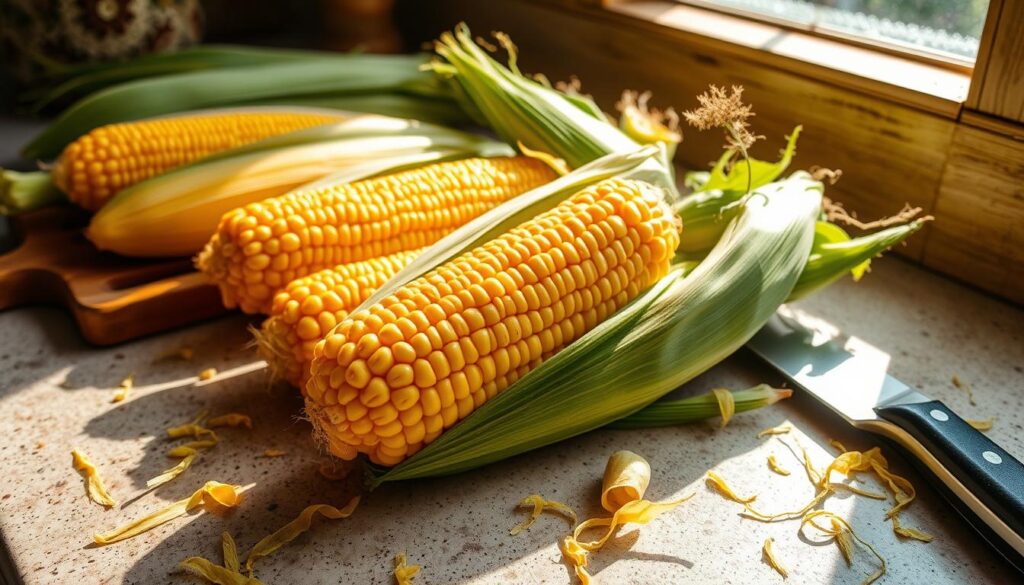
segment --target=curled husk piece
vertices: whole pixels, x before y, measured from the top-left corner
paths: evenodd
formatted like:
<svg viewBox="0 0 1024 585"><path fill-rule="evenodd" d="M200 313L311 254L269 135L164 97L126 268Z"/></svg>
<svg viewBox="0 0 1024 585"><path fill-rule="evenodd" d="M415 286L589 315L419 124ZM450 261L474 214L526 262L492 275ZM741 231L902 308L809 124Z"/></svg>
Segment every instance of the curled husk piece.
<svg viewBox="0 0 1024 585"><path fill-rule="evenodd" d="M563 503L547 499L539 494L532 494L524 498L518 503L517 508L533 507L529 517L519 524L513 527L510 531L510 535L515 536L530 527L540 516L544 511L549 510L564 516L570 521L572 527L575 527L578 521L576 513L567 505Z"/></svg>
<svg viewBox="0 0 1024 585"><path fill-rule="evenodd" d="M201 506L208 512L220 515L225 513L238 506L242 498L239 492L240 486L225 484L211 480L187 498L174 503L169 506L106 533L94 535L94 542L101 545L105 545L136 536L179 517Z"/></svg>
<svg viewBox="0 0 1024 585"><path fill-rule="evenodd" d="M766 562L784 578L788 578L788 571L779 561L775 555L772 547L774 540L772 537L768 537L764 542L762 550Z"/></svg>
<svg viewBox="0 0 1024 585"><path fill-rule="evenodd" d="M296 519L259 541L249 553L245 566L251 577L254 563L259 558L268 556L310 529L314 515L319 514L330 519L340 519L349 517L355 510L359 502L359 496L352 498L344 508L340 509L324 504L311 505L305 508Z"/></svg>
<svg viewBox="0 0 1024 585"><path fill-rule="evenodd" d="M86 489L87 494L90 500L105 507L113 507L118 504L112 497L107 490L98 471L88 457L76 449L72 449L73 467L84 476Z"/></svg>
<svg viewBox="0 0 1024 585"><path fill-rule="evenodd" d="M602 483L602 506L614 515L610 518L590 518L576 526L572 534L565 537L562 542L563 557L572 565L582 584L588 585L591 576L586 570L588 553L598 550L604 546L619 526L627 524L647 524L660 515L675 508L690 498L692 494L678 500L658 503L642 499L650 481L650 466L641 456L629 451L618 451L609 458ZM603 536L593 541L581 541L581 537L587 530L606 527Z"/></svg>

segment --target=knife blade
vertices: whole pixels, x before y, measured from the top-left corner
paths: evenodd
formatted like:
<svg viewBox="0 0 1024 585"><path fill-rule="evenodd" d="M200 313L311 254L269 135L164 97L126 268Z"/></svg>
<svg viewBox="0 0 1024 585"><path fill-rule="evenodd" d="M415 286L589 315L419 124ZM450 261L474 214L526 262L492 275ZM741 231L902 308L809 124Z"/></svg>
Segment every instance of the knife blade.
<svg viewBox="0 0 1024 585"><path fill-rule="evenodd" d="M1024 572L1024 464L968 424L940 401L932 399L888 374L890 355L857 337L846 335L827 322L802 311L784 305L748 343L747 347L790 380L797 389L814 398L856 428L879 435L895 442L907 452L918 465L936 479L940 492L988 542L1019 570Z"/></svg>

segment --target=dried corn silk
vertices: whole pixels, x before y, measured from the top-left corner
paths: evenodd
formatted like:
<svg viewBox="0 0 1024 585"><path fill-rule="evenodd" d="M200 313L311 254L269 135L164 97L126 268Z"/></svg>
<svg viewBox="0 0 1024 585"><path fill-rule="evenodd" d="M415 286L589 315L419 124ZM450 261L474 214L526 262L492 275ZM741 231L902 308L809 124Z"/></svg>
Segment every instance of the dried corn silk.
<svg viewBox="0 0 1024 585"><path fill-rule="evenodd" d="M762 552L765 561L784 578L788 578L789 574L787 569L781 564L775 555L773 549L774 538L768 537L764 542Z"/></svg>
<svg viewBox="0 0 1024 585"><path fill-rule="evenodd" d="M419 565L408 565L406 555L404 552L396 554L394 561L394 574L396 585L413 585L412 578L420 572L421 568Z"/></svg>
<svg viewBox="0 0 1024 585"><path fill-rule="evenodd" d="M241 501L241 495L237 486L210 481L187 498L174 503L169 506L106 533L94 535L95 544L106 545L136 536L186 514L198 507L202 506L205 511L216 514L223 514L239 505Z"/></svg>
<svg viewBox="0 0 1024 585"><path fill-rule="evenodd" d="M824 510L817 510L807 514L802 520L800 526L801 532L808 524L835 541L848 565L852 565L854 550L854 541L869 549L875 557L879 560L880 568L865 579L861 585L867 585L873 582L885 574L887 566L886 561L872 545L859 537L846 520L832 512ZM818 518L830 520L830 524L825 526L817 522Z"/></svg>
<svg viewBox="0 0 1024 585"><path fill-rule="evenodd" d="M571 527L575 527L578 521L576 513L567 505L563 503L547 499L538 494L533 494L525 497L517 504L517 508L525 508L532 507L531 513L529 517L519 524L513 527L510 531L510 535L514 536L531 527L544 511L551 511L562 515L570 521Z"/></svg>
<svg viewBox="0 0 1024 585"><path fill-rule="evenodd" d="M273 458L285 456L288 452L286 450L270 448L265 450L264 451L261 456L267 458Z"/></svg>
<svg viewBox="0 0 1024 585"><path fill-rule="evenodd" d="M728 389L722 388L715 388L711 391L718 403L722 418L720 428L724 428L735 413L735 400L732 393Z"/></svg>
<svg viewBox="0 0 1024 585"><path fill-rule="evenodd" d="M260 558L268 556L310 529L314 515L319 514L329 519L341 519L349 517L357 507L360 499L357 495L344 508L340 509L324 504L317 504L306 507L297 518L258 542L249 553L246 562L245 567L250 576L252 575L254 562Z"/></svg>
<svg viewBox="0 0 1024 585"><path fill-rule="evenodd" d="M88 457L76 449L73 449L71 453L75 470L81 472L85 481L86 493L90 500L105 507L113 507L118 504L111 496L107 490L98 471Z"/></svg>

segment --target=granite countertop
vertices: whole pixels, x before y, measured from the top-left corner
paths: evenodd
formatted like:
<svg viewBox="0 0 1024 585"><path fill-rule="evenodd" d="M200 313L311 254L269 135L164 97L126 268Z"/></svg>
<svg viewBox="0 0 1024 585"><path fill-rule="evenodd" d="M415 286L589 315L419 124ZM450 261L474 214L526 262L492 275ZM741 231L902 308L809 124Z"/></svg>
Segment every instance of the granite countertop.
<svg viewBox="0 0 1024 585"><path fill-rule="evenodd" d="M0 313L0 366L6 374L0 390L0 475L0 530L12 559L7 571L27 583L195 583L175 569L185 556L200 555L219 562L220 533L231 531L242 552L311 503L345 504L359 477L330 481L317 472L326 457L316 450L295 391L270 384L248 345L247 318L236 315L109 349L85 345L70 319L59 309L31 308ZM599 431L455 477L387 485L366 496L353 518L334 521L316 520L313 531L259 564L257 576L267 583L391 583L392 558L402 550L424 568L416 583L574 583L555 543L567 528L564 519L546 515L518 538L507 531L524 516L512 507L526 494L537 493L569 503L585 517L602 514L598 500L602 469L610 452L628 448L644 455L654 468L649 498L666 500L694 492L696 497L645 527L628 526L590 561L599 583L775 583L783 580L762 561L761 544L773 535L777 554L790 569L790 583L858 583L875 569L869 553L860 549L848 568L834 544L818 545L798 533L798 521L763 524L740 516L741 507L709 490L702 477L714 468L741 493L757 493L760 506L773 510L800 508L813 493L797 462L778 438L757 439L758 430L790 421L820 467L832 458L828 438L862 450L879 443L873 437L856 432L808 398L797 395L771 408L738 415L723 431L711 422L657 430ZM798 305L891 354L893 375L945 402L966 418L997 418L989 435L1018 458L1024 458L1024 312L894 258L885 258L860 284L845 280ZM903 522L936 535L932 544L898 540L883 514L891 504L839 492L824 507L841 514L889 561L885 583L1007 583L1020 579L1004 561L988 550L901 456L883 446L895 472L908 476L918 489L918 498L902 516ZM184 497L210 479L250 486L242 506L226 519L207 514L189 515L134 539L96 549L89 537ZM189 420L199 410L249 413L255 429L223 429L220 444L177 480L145 494L145 481L170 465L162 429ZM718 386L740 388L781 379L742 351L681 390L693 394ZM106 511L86 500L81 478L72 468L69 453L74 445L90 456L123 506ZM137 384L126 402L112 403L113 389L131 372ZM196 350L192 361L153 360L184 345ZM768 471L765 458L772 453L795 473L785 478ZM976 406L949 381L954 373L973 385ZM222 372L215 379L197 384L196 373L211 366ZM268 447L288 450L286 457L260 457Z"/></svg>

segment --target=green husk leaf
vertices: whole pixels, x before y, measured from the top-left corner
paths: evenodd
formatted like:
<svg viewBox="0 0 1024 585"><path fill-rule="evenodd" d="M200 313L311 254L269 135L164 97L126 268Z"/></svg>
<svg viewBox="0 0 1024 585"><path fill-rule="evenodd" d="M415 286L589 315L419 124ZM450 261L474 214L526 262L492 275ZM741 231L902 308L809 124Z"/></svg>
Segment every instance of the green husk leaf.
<svg viewBox="0 0 1024 585"><path fill-rule="evenodd" d="M852 239L839 227L825 222L817 222L815 230L815 240L807 263L787 301L797 300L823 288L850 272L856 281L867 271L871 259L906 239L921 228L927 220L916 220L907 224L889 228L867 235Z"/></svg>
<svg viewBox="0 0 1024 585"><path fill-rule="evenodd" d="M351 95L333 93L304 95L289 95L284 97L238 102L238 106L257 105L268 105L324 108L344 111L370 113L456 127L466 126L473 121L466 109L458 102L449 98L392 93L363 93Z"/></svg>
<svg viewBox="0 0 1024 585"><path fill-rule="evenodd" d="M18 172L0 168L0 215L14 215L61 202L66 201L66 197L53 183L48 172L43 171L27 172Z"/></svg>
<svg viewBox="0 0 1024 585"><path fill-rule="evenodd" d="M640 146L588 107L582 108L578 98L573 98L502 66L474 43L468 27L461 23L453 34L445 33L437 44L437 53L448 62L434 68L442 75L451 76L462 88L469 99L473 101L490 126L506 141L513 144L520 142L531 149L546 152L564 160L574 169L611 152L627 152L637 150Z"/></svg>
<svg viewBox="0 0 1024 585"><path fill-rule="evenodd" d="M144 55L121 62L90 63L56 68L48 78L57 85L24 94L20 98L33 101L33 110L38 112L57 102L65 102L119 83L164 75L211 69L254 66L315 60L332 60L343 56L336 53L228 45L202 45L171 52Z"/></svg>
<svg viewBox="0 0 1024 585"><path fill-rule="evenodd" d="M745 161L737 161L731 165L735 158L736 152L730 149L725 151L711 170L707 180L701 187L700 191L710 191L714 190L746 192L748 184L748 175L751 190L776 180L787 169L795 153L796 143L803 126L797 126L787 138L787 143L778 162L769 162L751 158L748 165Z"/></svg>
<svg viewBox="0 0 1024 585"><path fill-rule="evenodd" d="M675 208L684 226L678 250L687 256L699 256L707 252L718 240L725 228L739 210L734 204L741 200L746 194L748 168L746 164L737 162L726 176L724 169L733 156L732 151L726 151L711 172L687 173L685 181L695 192L682 198ZM772 162L751 159L752 178L751 189L756 189L777 179L788 167L795 153L796 145L801 129L798 125L790 135L778 161Z"/></svg>
<svg viewBox="0 0 1024 585"><path fill-rule="evenodd" d="M396 92L435 98L446 94L443 84L432 75L418 69L425 59L421 56L392 56L349 54L325 61L319 60L260 66L231 68L167 75L120 84L90 95L73 105L22 150L26 158L50 158L56 156L65 145L92 129L103 125L184 111L297 96L322 94L349 95Z"/></svg>
<svg viewBox="0 0 1024 585"><path fill-rule="evenodd" d="M627 306L486 403L425 448L375 479L375 483L456 473L494 462L595 429L635 412L717 363L746 342L769 318L790 293L806 261L813 239L814 222L821 206L822 185L801 173L790 179L763 187L745 203L745 209L730 225L710 254L688 276L676 269Z"/></svg>
<svg viewBox="0 0 1024 585"><path fill-rule="evenodd" d="M609 424L607 428L623 429L646 428L680 425L718 417L721 414L719 404L713 393L672 400L665 399L659 400L637 412ZM766 407L790 396L793 391L772 388L766 384L761 384L754 387L732 393L735 404L735 412L739 413Z"/></svg>

